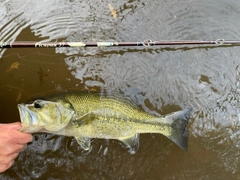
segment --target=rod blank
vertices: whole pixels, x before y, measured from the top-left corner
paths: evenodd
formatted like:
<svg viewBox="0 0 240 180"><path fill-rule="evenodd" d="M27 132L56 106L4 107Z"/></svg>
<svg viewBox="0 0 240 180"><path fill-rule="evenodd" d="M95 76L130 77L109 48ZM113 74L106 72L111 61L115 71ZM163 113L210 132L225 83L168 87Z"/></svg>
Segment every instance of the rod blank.
<svg viewBox="0 0 240 180"><path fill-rule="evenodd" d="M235 41L233 40L216 39L218 40L211 41L191 40L186 40L170 41L164 40L166 41L156 41L146 40L142 42L26 42L11 42L13 43L7 42L0 42L0 48L46 48L67 47L102 47L123 46L147 46L145 47L153 46L157 46L178 45L240 45L240 40Z"/></svg>

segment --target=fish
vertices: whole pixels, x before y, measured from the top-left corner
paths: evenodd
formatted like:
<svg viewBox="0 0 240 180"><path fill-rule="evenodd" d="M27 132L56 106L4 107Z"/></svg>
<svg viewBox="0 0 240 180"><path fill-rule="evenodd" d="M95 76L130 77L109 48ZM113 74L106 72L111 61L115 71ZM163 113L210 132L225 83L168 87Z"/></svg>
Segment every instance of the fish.
<svg viewBox="0 0 240 180"><path fill-rule="evenodd" d="M115 139L121 141L129 150L129 154L135 154L139 147L139 135L142 133L158 133L165 136L181 148L186 151L188 147L188 131L187 126L190 116L192 108L189 108L171 113L163 116L159 115L159 116L148 113L140 109L139 108L134 101L120 94L111 94L92 92L66 92L64 93L56 94L36 99L28 103L18 104L18 108L22 125L21 132L30 133L36 133L40 132L75 137L79 145L85 150L89 150L91 147L91 139L95 138L104 139Z"/></svg>

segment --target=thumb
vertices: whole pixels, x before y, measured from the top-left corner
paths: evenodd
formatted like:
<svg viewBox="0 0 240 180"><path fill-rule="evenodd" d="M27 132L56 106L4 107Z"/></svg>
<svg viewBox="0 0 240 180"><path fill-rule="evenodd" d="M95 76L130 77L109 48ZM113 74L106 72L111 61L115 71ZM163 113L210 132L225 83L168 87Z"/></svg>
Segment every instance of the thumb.
<svg viewBox="0 0 240 180"><path fill-rule="evenodd" d="M13 122L15 123L1 124L0 123L0 128L2 128L12 130L19 130L21 127L21 123L19 122Z"/></svg>

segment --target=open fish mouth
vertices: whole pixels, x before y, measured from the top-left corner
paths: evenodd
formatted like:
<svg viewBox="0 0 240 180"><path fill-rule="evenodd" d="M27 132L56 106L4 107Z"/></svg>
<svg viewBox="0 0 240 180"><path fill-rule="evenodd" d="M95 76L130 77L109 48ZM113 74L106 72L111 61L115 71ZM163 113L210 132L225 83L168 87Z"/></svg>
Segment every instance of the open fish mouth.
<svg viewBox="0 0 240 180"><path fill-rule="evenodd" d="M34 132L38 131L42 129L42 127L38 127L37 122L38 121L37 118L36 114L30 110L29 110L27 106L23 104L18 104L18 108L20 116L21 124L22 122L22 128L18 131L25 132Z"/></svg>
<svg viewBox="0 0 240 180"><path fill-rule="evenodd" d="M20 115L20 119L22 123L30 125L37 124L37 120L38 122L37 118L36 113L32 111L28 108L28 105L20 104L18 104L18 107Z"/></svg>
<svg viewBox="0 0 240 180"><path fill-rule="evenodd" d="M20 116L21 123L23 123L24 120L26 116L27 112L27 111L26 107L22 104L18 104L18 108Z"/></svg>

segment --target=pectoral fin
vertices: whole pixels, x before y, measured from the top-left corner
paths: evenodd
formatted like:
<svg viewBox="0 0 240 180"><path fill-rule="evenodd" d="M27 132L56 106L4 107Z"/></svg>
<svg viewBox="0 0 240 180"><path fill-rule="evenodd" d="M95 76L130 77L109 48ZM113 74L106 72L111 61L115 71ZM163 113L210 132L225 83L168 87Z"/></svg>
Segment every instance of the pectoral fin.
<svg viewBox="0 0 240 180"><path fill-rule="evenodd" d="M77 126L87 125L91 123L92 119L94 118L94 114L92 113L87 113L85 114L84 114L78 117L77 119L73 120L73 123Z"/></svg>
<svg viewBox="0 0 240 180"><path fill-rule="evenodd" d="M89 150L91 145L91 139L86 137L75 137L79 145L85 150Z"/></svg>
<svg viewBox="0 0 240 180"><path fill-rule="evenodd" d="M135 154L138 149L139 145L139 134L135 134L134 136L124 139L123 140L122 138L118 140L122 141L129 149L130 147L129 152L131 154Z"/></svg>

